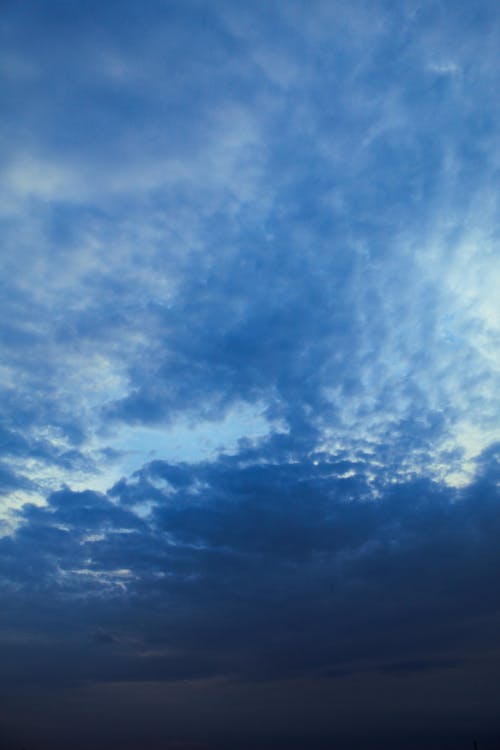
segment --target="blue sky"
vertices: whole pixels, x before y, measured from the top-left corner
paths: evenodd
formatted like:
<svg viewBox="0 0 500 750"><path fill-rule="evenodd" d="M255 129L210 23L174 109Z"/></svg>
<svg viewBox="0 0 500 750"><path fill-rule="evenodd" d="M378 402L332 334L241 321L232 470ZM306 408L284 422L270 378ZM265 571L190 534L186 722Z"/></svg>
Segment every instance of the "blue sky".
<svg viewBox="0 0 500 750"><path fill-rule="evenodd" d="M79 747L192 748L328 746L336 739L353 748L367 735L377 747L392 742L456 743L484 732L485 742L500 730L492 693L498 671L498 494L500 443L499 65L500 15L496 2L316 0L255 3L240 1L62 2L4 2L0 24L2 93L0 200L1 286L0 560L4 609L0 622L0 648L4 669L0 729L10 742L65 748L77 726Z"/></svg>

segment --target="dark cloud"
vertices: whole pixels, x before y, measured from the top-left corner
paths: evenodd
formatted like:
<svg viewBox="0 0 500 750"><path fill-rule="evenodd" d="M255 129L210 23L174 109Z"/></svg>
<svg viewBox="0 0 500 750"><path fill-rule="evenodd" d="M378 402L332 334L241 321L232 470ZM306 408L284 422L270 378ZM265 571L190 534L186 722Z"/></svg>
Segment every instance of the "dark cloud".
<svg viewBox="0 0 500 750"><path fill-rule="evenodd" d="M156 461L113 489L113 502L98 493L62 491L51 496L47 508L27 507L15 538L1 540L5 600L9 605L2 618L4 679L18 685L37 682L61 684L199 681L211 679L270 685L286 679L305 685L309 680L368 684L375 673L383 680L407 679L424 714L429 710L418 681L447 673L460 685L484 658L495 664L497 626L500 619L497 591L498 568L498 448L482 455L476 480L466 489L459 491L422 481L377 486L382 497L370 497L365 466L357 465L357 476L344 479L345 462L238 465L238 455L188 468ZM150 502L148 519L141 520L128 508ZM27 634L17 642L6 635L20 627Z"/></svg>

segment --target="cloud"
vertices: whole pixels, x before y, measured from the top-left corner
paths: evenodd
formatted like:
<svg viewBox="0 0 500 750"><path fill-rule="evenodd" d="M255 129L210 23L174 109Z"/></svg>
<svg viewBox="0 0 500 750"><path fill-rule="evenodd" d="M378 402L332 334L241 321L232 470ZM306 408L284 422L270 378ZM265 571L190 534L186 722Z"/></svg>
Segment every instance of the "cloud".
<svg viewBox="0 0 500 750"><path fill-rule="evenodd" d="M312 747L304 727L317 727L318 748L332 733L331 704L345 740L359 692L373 727L384 717L406 683L400 722L448 687L441 729L454 711L468 717L466 685L483 676L484 723L493 726L488 659L495 665L498 476L499 402L498 231L498 24L492 4L384 3L269 2L264 6L193 2L153 3L139 12L131 3L7 5L0 62L5 94L0 209L2 239L0 485L2 495L0 561L6 606L0 621L5 686L49 685L58 701L65 689L99 710L98 695L110 710L159 693L174 707L165 746L208 741L185 730L189 707L232 705L241 727L249 727L252 704L280 747L290 699L290 739ZM206 721L205 730L218 748L232 743ZM165 725L152 711L151 748Z"/></svg>
<svg viewBox="0 0 500 750"><path fill-rule="evenodd" d="M47 508L26 506L16 536L1 543L8 573L7 590L41 588L52 601L84 601L101 596L98 592L117 587L111 601L111 615L116 617L127 600L138 616L144 601L158 601L143 644L169 642L175 664L175 649L214 652L213 670L231 648L242 649L240 669L283 670L311 670L374 658L385 650L397 660L398 650L429 648L453 648L454 640L468 637L456 629L457 619L480 629L483 616L497 616L494 578L498 563L495 544L497 529L497 454L490 450L473 484L461 492L423 480L396 484L378 480L378 501L367 479L367 464L357 464L354 475L345 478L345 464L323 461L315 465L255 463L240 467L241 455L190 467L171 466L158 460L137 474L135 481L118 483L109 499L96 493L64 490L51 496ZM147 518L136 514L147 503L149 508ZM127 626L134 628L135 615L131 615ZM254 633L248 645L243 633ZM433 622L425 622L432 609Z"/></svg>
<svg viewBox="0 0 500 750"><path fill-rule="evenodd" d="M18 101L9 131L12 142L4 184L5 204L12 207L6 226L10 288L4 325L15 414L28 413L34 435L48 424L68 446L85 452L87 463L75 487L106 490L127 466L101 462L104 450L136 441L135 432L110 425L110 417L132 427L179 425L183 419L222 421L233 408L263 407L291 428L318 430L318 445L387 443L387 434L395 435L394 452L405 441L409 473L433 466L434 474L464 483L472 470L470 459L498 437L492 424L497 384L491 364L497 359L494 244L497 214L491 171L483 156L460 147L473 126L468 120L449 121L468 97L465 89L437 92L426 87L428 61L439 44L423 16L399 10L394 17L383 8L331 9L320 3L306 21L298 5L285 14L274 4L263 16L225 6L207 13L207 26L194 32L191 17L172 8L154 25L113 25L106 13L98 34L85 11L78 14L89 34L82 38L65 12L45 20L49 37L59 25L68 30L57 45L30 44L31 26L17 26L16 54L36 76L37 95ZM453 16L439 47L472 66L474 43L465 40L460 18ZM30 471L41 497L76 476L56 470L51 461ZM480 203L467 197L476 187L470 167L479 157L484 165ZM19 145L14 124L20 115L30 125L31 146ZM496 68L489 55L475 76L486 87ZM407 65L403 81L379 63L382 57ZM479 424L486 437L473 443L466 437ZM405 47L397 47L396 17L401 19ZM55 142L53 133L73 132L73 141ZM70 43L73 51L69 68L59 64ZM436 116L447 138L437 137ZM491 129L486 128L481 143L490 143ZM282 33L270 35L271 18ZM326 54L334 39L337 58ZM56 116L60 96L68 105ZM486 109L493 114L494 101L484 100ZM434 120L416 115L434 111ZM50 488L43 476L54 473Z"/></svg>
<svg viewBox="0 0 500 750"><path fill-rule="evenodd" d="M255 683L266 696L272 685L289 684L285 691L307 691L306 683L326 682L325 695L344 683L348 694L353 680L366 687L376 673L392 692L395 680L407 680L405 690L423 705L422 687L450 672L456 684L464 685L485 659L495 663L498 610L498 444L482 455L474 482L459 490L427 480L392 483L381 472L373 482L369 463L319 457L308 463L270 462L275 453L272 437L259 451L254 447L209 463L173 465L157 460L113 488L109 498L94 492L62 491L51 496L47 507L25 506L16 535L0 541L5 608L1 626L2 660L5 678L13 685L50 683L52 691L75 689L84 683L98 685L155 683L159 692L178 682L196 703L197 686L214 679L236 693ZM8 635L15 630L26 635L18 644ZM313 705L307 698L302 710L310 713Z"/></svg>

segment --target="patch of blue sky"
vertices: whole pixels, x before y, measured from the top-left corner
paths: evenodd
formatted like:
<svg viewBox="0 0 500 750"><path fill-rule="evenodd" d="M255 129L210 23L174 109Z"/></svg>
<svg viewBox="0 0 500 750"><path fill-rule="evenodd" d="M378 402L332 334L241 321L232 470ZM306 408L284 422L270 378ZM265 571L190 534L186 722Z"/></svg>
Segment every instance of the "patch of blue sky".
<svg viewBox="0 0 500 750"><path fill-rule="evenodd" d="M229 455L237 453L239 441L244 440L246 445L258 442L272 434L286 432L284 425L270 423L265 417L262 405L239 404L235 406L222 418L214 422L201 420L192 421L181 419L172 425L163 427L127 427L119 429L115 437L106 444L118 453L119 472L113 471L115 481L121 477L131 475L145 464L156 459L160 459L175 463L181 462L192 463L214 460L222 454ZM106 478L108 489L112 484L109 473Z"/></svg>

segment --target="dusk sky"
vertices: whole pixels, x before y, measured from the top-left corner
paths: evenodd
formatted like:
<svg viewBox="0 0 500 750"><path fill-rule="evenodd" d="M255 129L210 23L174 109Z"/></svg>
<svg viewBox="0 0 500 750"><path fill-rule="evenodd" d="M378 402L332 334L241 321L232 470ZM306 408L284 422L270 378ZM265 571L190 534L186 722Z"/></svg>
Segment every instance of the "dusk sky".
<svg viewBox="0 0 500 750"><path fill-rule="evenodd" d="M1 420L0 425L0 745L3 750L470 750L498 750L500 742L500 9L498 0L2 0L0 7Z"/></svg>

